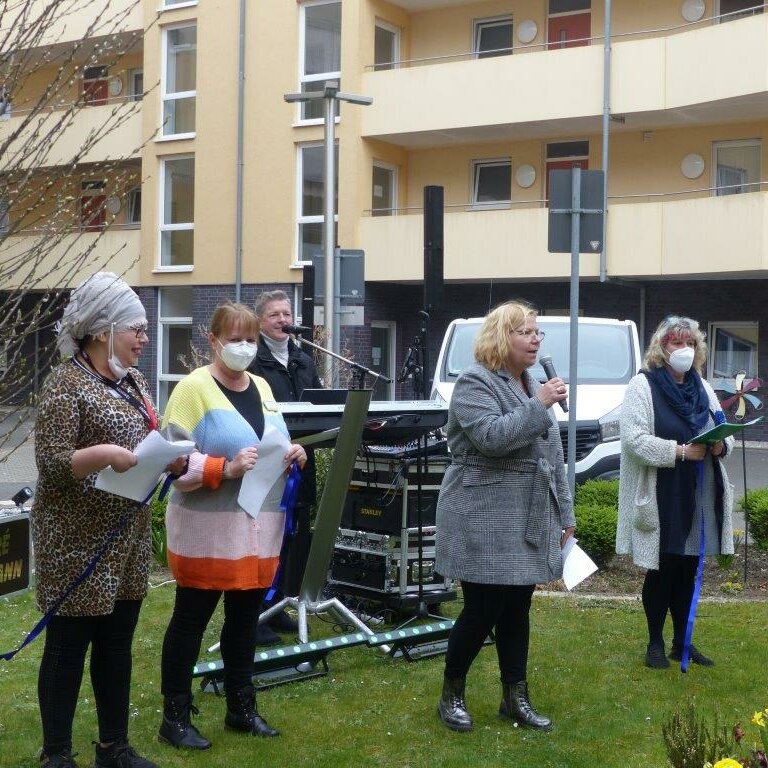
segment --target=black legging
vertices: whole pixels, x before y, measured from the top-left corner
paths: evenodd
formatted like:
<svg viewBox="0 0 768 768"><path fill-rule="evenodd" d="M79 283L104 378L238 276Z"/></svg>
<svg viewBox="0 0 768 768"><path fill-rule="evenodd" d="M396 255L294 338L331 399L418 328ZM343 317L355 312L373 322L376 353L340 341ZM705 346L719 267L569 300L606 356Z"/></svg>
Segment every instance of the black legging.
<svg viewBox="0 0 768 768"><path fill-rule="evenodd" d="M198 658L204 632L222 594L222 590L209 590L177 586L175 603L172 617L164 638L161 671L161 691L165 697L191 693L192 671ZM233 692L250 685L253 673L256 644L256 628L261 603L265 593L264 589L224 591L224 622L220 637L222 659L224 663L224 684L227 692Z"/></svg>
<svg viewBox="0 0 768 768"><path fill-rule="evenodd" d="M100 616L53 616L46 629L45 644L38 677L38 695L43 729L44 751L45 755L54 755L72 749L72 726L88 648L91 645L90 675L96 702L100 742L109 743L127 738L130 685L132 662L131 647L142 601L130 601L117 601L111 614Z"/></svg>
<svg viewBox="0 0 768 768"><path fill-rule="evenodd" d="M446 659L445 673L449 678L465 677L472 663L481 649L485 640L494 628L499 666L502 682L515 683L526 679L529 638L529 612L535 585L504 585L482 584L461 581L464 605L449 637Z"/></svg>
<svg viewBox="0 0 768 768"><path fill-rule="evenodd" d="M648 570L643 584L642 599L648 625L649 643L663 645L663 630L667 612L671 613L673 624L673 645L682 646L684 642L689 611L693 593L698 560L697 556L680 555L660 553L658 570Z"/></svg>

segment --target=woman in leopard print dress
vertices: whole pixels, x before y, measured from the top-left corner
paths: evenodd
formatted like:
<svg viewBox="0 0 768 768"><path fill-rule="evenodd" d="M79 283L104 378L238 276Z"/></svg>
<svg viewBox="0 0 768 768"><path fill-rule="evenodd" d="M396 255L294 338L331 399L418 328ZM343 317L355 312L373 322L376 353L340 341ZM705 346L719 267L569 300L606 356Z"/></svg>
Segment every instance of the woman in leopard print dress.
<svg viewBox="0 0 768 768"><path fill-rule="evenodd" d="M39 402L35 448L39 479L31 520L36 559L38 608L46 613L100 550L105 549L93 573L74 590L48 623L38 685L44 743L41 761L46 768L72 768L72 725L87 652L91 646L90 670L98 717L99 742L96 746L96 768L157 768L136 753L127 741L132 642L142 599L146 596L151 553L149 507L95 488L96 473L109 466L121 473L137 463L132 450L158 424L144 377L133 367L148 340L145 310L131 288L112 273L96 273L74 291L64 315L58 344L64 356L72 356L54 369L47 380Z"/></svg>

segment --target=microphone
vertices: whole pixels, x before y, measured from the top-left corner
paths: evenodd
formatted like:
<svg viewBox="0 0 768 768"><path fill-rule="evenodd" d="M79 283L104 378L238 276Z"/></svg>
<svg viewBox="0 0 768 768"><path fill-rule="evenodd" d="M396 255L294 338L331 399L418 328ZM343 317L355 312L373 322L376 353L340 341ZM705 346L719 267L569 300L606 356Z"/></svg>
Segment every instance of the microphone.
<svg viewBox="0 0 768 768"><path fill-rule="evenodd" d="M287 333L292 334L299 334L303 332L309 332L313 330L312 328L303 326L295 325L286 325L288 324L282 326L282 330Z"/></svg>
<svg viewBox="0 0 768 768"><path fill-rule="evenodd" d="M546 355L539 358L539 362L543 368L548 380L554 379L557 375L550 355ZM568 412L567 398L558 402L563 412Z"/></svg>

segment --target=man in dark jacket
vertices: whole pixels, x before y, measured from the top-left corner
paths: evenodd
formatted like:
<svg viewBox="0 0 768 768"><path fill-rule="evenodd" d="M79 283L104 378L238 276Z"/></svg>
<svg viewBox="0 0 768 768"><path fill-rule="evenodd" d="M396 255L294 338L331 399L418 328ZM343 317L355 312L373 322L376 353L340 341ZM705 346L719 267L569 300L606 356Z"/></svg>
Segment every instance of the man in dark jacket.
<svg viewBox="0 0 768 768"><path fill-rule="evenodd" d="M277 290L262 293L256 300L255 311L260 323L260 336L257 355L248 371L267 379L277 402L291 402L299 400L303 390L323 387L312 358L298 347L282 327L294 323L290 300L285 292ZM316 501L315 459L312 449L307 449L307 460L296 506L296 535L286 541L285 565L281 586L273 601L278 602L285 595L298 596L310 545L310 508ZM296 622L283 611L273 616L268 626L259 624L258 640L261 645L276 644L281 640L273 630L297 632Z"/></svg>

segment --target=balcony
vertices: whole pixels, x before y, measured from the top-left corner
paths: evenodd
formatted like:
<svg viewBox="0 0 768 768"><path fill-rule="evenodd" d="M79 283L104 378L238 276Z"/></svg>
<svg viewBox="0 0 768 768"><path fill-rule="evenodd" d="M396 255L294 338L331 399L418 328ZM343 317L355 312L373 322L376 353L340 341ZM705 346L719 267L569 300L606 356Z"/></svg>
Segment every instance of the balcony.
<svg viewBox="0 0 768 768"><path fill-rule="evenodd" d="M768 192L654 202L636 202L611 205L609 216L607 273L613 277L644 278L675 277L709 277L724 273L734 277L765 276L768 269ZM570 255L547 253L548 211L544 208L503 209L446 213L444 269L445 280L459 281L567 279L570 273ZM358 246L366 251L366 280L415 282L423 280L423 223L421 214L363 218L359 221ZM587 279L599 276L599 256L585 253L580 259L580 274Z"/></svg>
<svg viewBox="0 0 768 768"><path fill-rule="evenodd" d="M62 235L22 234L9 237L0 244L0 276L12 271L12 278L4 280L1 289L6 290L18 288L45 290L74 286L94 272L100 270L108 270L122 276L130 285L139 285L140 229L110 229L100 232L74 232ZM44 247L45 239L50 237L51 243Z"/></svg>
<svg viewBox="0 0 768 768"><path fill-rule="evenodd" d="M101 106L82 106L70 115L64 110L48 110L34 117L10 146L7 155L7 162L21 168L37 168L70 165L76 157L78 164L139 158L142 142L141 102L121 99ZM24 113L15 114L8 120L0 123L0 142L7 133L17 131L27 117ZM29 152L21 149L27 142L37 150ZM26 156L17 162L19 154Z"/></svg>
<svg viewBox="0 0 768 768"><path fill-rule="evenodd" d="M7 41L7 47L11 49L16 41L23 42L24 49L31 49L65 45L95 37L110 37L127 32L141 32L143 28L143 4L134 0L111 0L107 2L81 2L77 0L63 0L51 13L51 0L35 0L31 4L27 2L8 4L8 10L3 12L2 29L15 29ZM18 20L19 15L31 8L31 12L23 25ZM41 22L43 12L48 18Z"/></svg>
<svg viewBox="0 0 768 768"><path fill-rule="evenodd" d="M375 100L372 106L362 111L362 135L407 147L436 146L463 143L517 140L557 135L599 132L602 123L603 49L593 46L491 58L431 63L421 66L363 73L361 89ZM623 125L614 124L612 130L636 130L711 122L768 118L768 15L761 15L663 37L613 42L611 112L626 117Z"/></svg>

